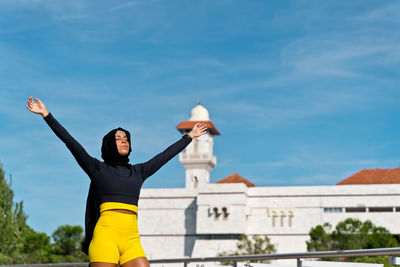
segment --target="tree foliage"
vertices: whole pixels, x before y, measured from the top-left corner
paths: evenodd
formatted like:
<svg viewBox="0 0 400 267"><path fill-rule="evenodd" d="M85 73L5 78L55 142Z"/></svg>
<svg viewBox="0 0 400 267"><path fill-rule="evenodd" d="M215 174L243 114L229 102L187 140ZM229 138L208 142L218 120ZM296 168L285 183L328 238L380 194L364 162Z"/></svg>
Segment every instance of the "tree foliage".
<svg viewBox="0 0 400 267"><path fill-rule="evenodd" d="M13 200L14 194L11 188L11 175L10 178L10 182L8 183L5 178L5 171L4 173L1 163L0 165L0 254L6 255L10 255L16 251L20 249L23 243L24 235L28 229L26 222L27 217L23 211L23 201L14 204Z"/></svg>
<svg viewBox="0 0 400 267"><path fill-rule="evenodd" d="M398 241L390 232L390 231L383 227L376 226L369 220L363 222L358 219L350 218L338 223L332 232L332 225L328 223L321 225L319 225L311 229L309 233L310 239L307 243L307 247L308 251L320 251L343 250L368 249L377 248L395 247L398 246ZM387 257L362 257L358 258L352 258L351 261L360 262L374 262L385 263L385 266L388 266L388 261Z"/></svg>
<svg viewBox="0 0 400 267"><path fill-rule="evenodd" d="M357 249L368 249L375 248L394 247L398 245L397 241L386 228L376 226L369 220L362 222L358 219L349 218L336 225L335 230L331 231L332 227L329 223L317 226L311 229L309 233L310 237L310 241L307 242L308 251L346 250Z"/></svg>
<svg viewBox="0 0 400 267"><path fill-rule="evenodd" d="M59 255L78 257L81 255L81 244L84 238L83 234L83 230L81 226L76 226L65 225L61 226L60 225L52 235L54 242L54 252Z"/></svg>
<svg viewBox="0 0 400 267"><path fill-rule="evenodd" d="M0 264L17 264L40 263L69 262L88 261L87 256L80 251L81 242L83 239L83 227L66 225L58 227L52 236L54 243L50 243L50 238L47 234L36 232L26 224L27 216L23 210L23 201L15 203L13 201L14 194L11 188L11 175L8 183L6 180L4 171L0 163Z"/></svg>
<svg viewBox="0 0 400 267"><path fill-rule="evenodd" d="M248 255L267 254L271 254L276 252L275 246L271 243L269 238L266 236L261 236L255 235L250 238L246 235L240 235L237 244L237 250L235 251L223 252L218 254L218 256L231 256ZM233 262L226 261L228 262L221 262L227 265L231 265ZM260 261L254 260L250 262L267 262L265 261Z"/></svg>

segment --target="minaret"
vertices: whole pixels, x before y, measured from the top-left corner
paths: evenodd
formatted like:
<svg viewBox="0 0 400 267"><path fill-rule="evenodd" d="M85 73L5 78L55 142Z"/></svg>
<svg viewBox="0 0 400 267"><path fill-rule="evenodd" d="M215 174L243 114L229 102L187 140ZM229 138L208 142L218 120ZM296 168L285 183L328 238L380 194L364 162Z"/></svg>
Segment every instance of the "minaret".
<svg viewBox="0 0 400 267"><path fill-rule="evenodd" d="M201 105L199 100L199 104L190 111L190 120L181 122L176 128L183 134L190 132L196 123L201 122L205 123L208 128L207 133L193 140L179 156L180 161L186 170L186 188L197 188L209 183L210 181L210 172L216 164L216 158L213 154L214 135L220 135L220 133L211 121L209 117L209 113L206 108Z"/></svg>

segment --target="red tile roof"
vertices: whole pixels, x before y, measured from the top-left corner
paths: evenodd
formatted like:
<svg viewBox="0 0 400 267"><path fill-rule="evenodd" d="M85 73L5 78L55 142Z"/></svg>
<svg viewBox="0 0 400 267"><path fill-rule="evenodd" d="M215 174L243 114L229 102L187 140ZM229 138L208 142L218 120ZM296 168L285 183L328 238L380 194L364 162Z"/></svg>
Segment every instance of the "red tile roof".
<svg viewBox="0 0 400 267"><path fill-rule="evenodd" d="M337 183L337 185L360 184L400 184L400 168L394 168L392 169L366 169L362 170L347 178Z"/></svg>
<svg viewBox="0 0 400 267"><path fill-rule="evenodd" d="M208 129L212 134L216 135L220 135L220 133L213 123L210 121L184 121L175 127L182 133L185 130L189 130L193 128L195 124L199 122L204 123L205 123Z"/></svg>
<svg viewBox="0 0 400 267"><path fill-rule="evenodd" d="M255 185L246 179L241 176L237 173L234 173L216 182L217 183L243 183L248 187L255 187Z"/></svg>

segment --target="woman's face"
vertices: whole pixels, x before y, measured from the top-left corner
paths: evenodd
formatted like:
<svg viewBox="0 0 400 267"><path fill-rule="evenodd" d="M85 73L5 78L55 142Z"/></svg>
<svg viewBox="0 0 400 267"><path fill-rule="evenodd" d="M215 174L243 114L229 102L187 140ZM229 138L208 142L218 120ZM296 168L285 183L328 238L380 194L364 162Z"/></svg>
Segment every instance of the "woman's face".
<svg viewBox="0 0 400 267"><path fill-rule="evenodd" d="M128 139L124 131L117 131L115 135L116 144L117 148L118 151L121 156L125 156L129 154L129 150L130 150Z"/></svg>

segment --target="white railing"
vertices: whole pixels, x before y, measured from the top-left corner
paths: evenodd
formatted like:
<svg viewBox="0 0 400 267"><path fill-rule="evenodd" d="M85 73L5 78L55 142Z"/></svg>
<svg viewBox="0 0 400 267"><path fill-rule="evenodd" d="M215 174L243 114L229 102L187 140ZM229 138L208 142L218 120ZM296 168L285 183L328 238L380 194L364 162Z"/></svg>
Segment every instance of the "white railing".
<svg viewBox="0 0 400 267"><path fill-rule="evenodd" d="M393 248L366 249L356 250L332 251L323 251L313 252L297 253L275 254L262 254L256 255L234 256L212 257L191 258L159 259L149 260L150 264L155 263L161 264L164 263L183 263L185 267L189 262L216 262L229 261L234 262L234 266L236 267L237 262L247 262L252 260L263 261L272 260L293 259L297 259L297 266L301 267L302 263L301 259L318 258L335 258L350 257L373 256L389 256L393 263L393 257L400 254L400 247ZM42 264L5 265L0 265L2 267L88 267L87 261L82 263L64 263Z"/></svg>

